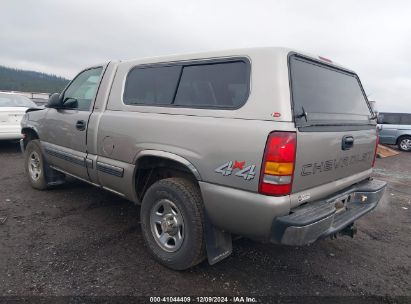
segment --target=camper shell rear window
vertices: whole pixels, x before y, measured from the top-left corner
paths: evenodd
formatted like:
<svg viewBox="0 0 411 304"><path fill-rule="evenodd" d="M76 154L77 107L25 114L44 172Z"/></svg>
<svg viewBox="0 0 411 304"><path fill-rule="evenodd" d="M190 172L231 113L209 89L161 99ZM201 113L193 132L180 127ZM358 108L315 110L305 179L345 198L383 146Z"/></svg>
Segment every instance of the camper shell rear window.
<svg viewBox="0 0 411 304"><path fill-rule="evenodd" d="M292 103L294 115L297 126L328 125L370 124L372 113L360 82L358 76L350 72L294 54L289 57L289 67L291 86Z"/></svg>

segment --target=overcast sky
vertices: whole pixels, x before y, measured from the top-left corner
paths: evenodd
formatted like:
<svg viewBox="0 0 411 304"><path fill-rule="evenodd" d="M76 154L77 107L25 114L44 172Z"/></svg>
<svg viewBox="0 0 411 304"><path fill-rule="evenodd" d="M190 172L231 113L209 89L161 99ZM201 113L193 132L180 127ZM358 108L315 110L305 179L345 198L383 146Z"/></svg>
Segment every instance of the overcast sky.
<svg viewBox="0 0 411 304"><path fill-rule="evenodd" d="M51 73L71 78L81 69L90 65L113 59L128 59L166 54L254 46L285 46L327 57L354 70L359 74L369 99L377 101L379 111L394 111L411 112L411 1L325 0L296 1L222 0L144 0L89 1L83 0L0 0L0 65Z"/></svg>

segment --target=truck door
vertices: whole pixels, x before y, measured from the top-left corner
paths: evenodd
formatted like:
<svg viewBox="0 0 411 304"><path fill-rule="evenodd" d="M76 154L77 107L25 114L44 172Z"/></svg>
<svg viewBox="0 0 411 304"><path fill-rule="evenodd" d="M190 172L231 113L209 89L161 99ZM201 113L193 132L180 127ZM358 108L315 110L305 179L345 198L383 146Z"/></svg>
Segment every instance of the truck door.
<svg viewBox="0 0 411 304"><path fill-rule="evenodd" d="M91 68L83 71L76 76L61 95L62 104L62 108L58 109L50 108L46 116L47 133L42 143L47 160L52 166L65 172L89 181L86 158L87 154L87 126L93 107L97 90L102 77L102 73L104 68L101 66Z"/></svg>

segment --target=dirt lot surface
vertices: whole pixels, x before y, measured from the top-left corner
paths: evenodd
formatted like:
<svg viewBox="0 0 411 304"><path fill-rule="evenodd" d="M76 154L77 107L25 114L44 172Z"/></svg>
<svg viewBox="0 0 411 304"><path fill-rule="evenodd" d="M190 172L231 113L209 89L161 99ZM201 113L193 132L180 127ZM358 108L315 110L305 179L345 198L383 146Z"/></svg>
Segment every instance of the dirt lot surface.
<svg viewBox="0 0 411 304"><path fill-rule="evenodd" d="M70 181L66 185L43 192L32 189L27 182L23 166L23 158L19 151L18 144L0 142L0 218L8 217L0 227L0 295L205 295L209 296L224 295L404 295L411 296L411 153L402 153L398 156L377 160L375 175L390 183L379 207L358 221L358 233L354 239L343 237L333 240L324 240L307 247L287 247L258 243L245 239L235 241L233 256L216 265L210 267L206 262L186 272L175 272L167 269L153 261L145 249L139 223L139 207L110 193L76 181Z"/></svg>

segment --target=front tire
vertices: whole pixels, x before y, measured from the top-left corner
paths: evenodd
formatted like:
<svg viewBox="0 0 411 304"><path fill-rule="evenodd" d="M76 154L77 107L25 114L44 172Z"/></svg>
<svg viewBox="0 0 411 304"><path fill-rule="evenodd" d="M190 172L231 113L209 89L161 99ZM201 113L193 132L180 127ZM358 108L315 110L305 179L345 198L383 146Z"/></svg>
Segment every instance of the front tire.
<svg viewBox="0 0 411 304"><path fill-rule="evenodd" d="M398 144L398 148L402 151L411 151L411 136L405 136L400 138Z"/></svg>
<svg viewBox="0 0 411 304"><path fill-rule="evenodd" d="M45 165L44 158L41 151L40 144L39 140L32 140L26 145L25 158L25 168L26 174L30 183L33 188L40 190L45 190L47 187L47 183L45 173Z"/></svg>
<svg viewBox="0 0 411 304"><path fill-rule="evenodd" d="M148 249L155 259L165 266L175 270L185 270L199 263L204 260L205 256L204 223L204 213L202 201L198 186L186 179L182 178L167 178L159 181L153 184L147 191L142 202L141 213L141 218L142 232Z"/></svg>

